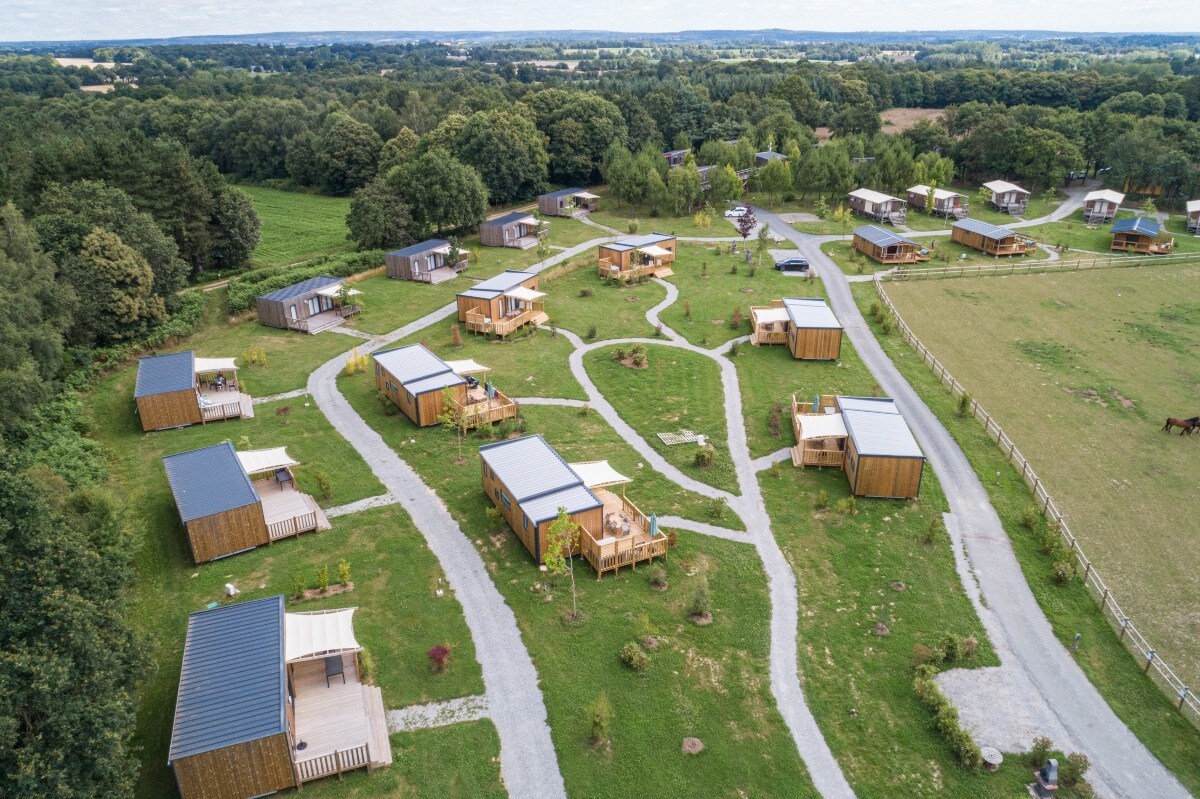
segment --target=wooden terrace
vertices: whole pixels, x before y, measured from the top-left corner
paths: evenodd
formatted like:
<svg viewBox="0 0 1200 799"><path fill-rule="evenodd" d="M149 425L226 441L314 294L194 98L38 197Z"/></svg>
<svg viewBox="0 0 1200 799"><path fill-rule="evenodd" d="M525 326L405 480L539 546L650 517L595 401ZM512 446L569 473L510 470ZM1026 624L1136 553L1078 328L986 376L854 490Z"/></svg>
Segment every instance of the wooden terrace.
<svg viewBox="0 0 1200 799"><path fill-rule="evenodd" d="M459 403L456 399L452 401L461 415L463 427L469 429L503 420L503 419L517 417L519 410L517 403L493 387L491 398L484 386L474 385L467 390L465 403Z"/></svg>
<svg viewBox="0 0 1200 799"><path fill-rule="evenodd" d="M752 330L750 341L753 346L787 344L789 318L781 300L776 300L769 306L751 306L750 311Z"/></svg>
<svg viewBox="0 0 1200 799"><path fill-rule="evenodd" d="M278 472L254 480L253 486L261 502L270 542L305 532L329 530L331 526L325 514L312 497L296 489L291 470L283 469Z"/></svg>
<svg viewBox="0 0 1200 799"><path fill-rule="evenodd" d="M361 309L356 305L340 306L311 316L305 319L296 319L286 318L288 329L296 330L306 333L315 334L332 328L342 323L345 319L358 313Z"/></svg>
<svg viewBox="0 0 1200 799"><path fill-rule="evenodd" d="M493 335L503 338L527 324L538 325L546 322L550 319L544 310L544 301L539 300L524 307L516 313L512 313L500 319L494 320L477 311L467 311L466 316L466 324L468 332Z"/></svg>
<svg viewBox="0 0 1200 799"><path fill-rule="evenodd" d="M845 432L843 427L840 435L831 435L816 437L805 437L804 422L806 418L813 419L834 416L837 412L836 396L832 395L820 395L815 409L812 402L798 402L794 394L792 400L792 418L794 434L797 442L791 451L793 465L797 467L813 466L820 467L829 466L842 467L845 460Z"/></svg>
<svg viewBox="0 0 1200 799"><path fill-rule="evenodd" d="M202 422L218 421L234 418L254 418L252 398L238 390L236 383L226 385L225 389L216 389L209 384L201 383L197 395Z"/></svg>
<svg viewBox="0 0 1200 799"><path fill-rule="evenodd" d="M666 557L668 547L666 535L660 531L652 537L650 520L622 494L618 495L600 487L591 491L603 504L603 526L600 539L584 527L581 531L580 550L596 571L600 580L606 571L616 571L623 566L635 567L638 562L652 560L657 556Z"/></svg>

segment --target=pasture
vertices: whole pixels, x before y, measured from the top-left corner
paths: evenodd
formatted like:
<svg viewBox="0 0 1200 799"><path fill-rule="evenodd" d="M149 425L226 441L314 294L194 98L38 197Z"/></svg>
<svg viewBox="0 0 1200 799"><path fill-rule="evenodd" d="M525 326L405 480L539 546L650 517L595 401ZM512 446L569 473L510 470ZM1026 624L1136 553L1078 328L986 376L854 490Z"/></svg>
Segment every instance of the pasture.
<svg viewBox="0 0 1200 799"><path fill-rule="evenodd" d="M252 255L252 263L257 266L288 265L319 255L352 251L353 245L347 238L346 217L349 211L350 198L331 197L245 185L237 186L250 197L261 220L261 242Z"/></svg>
<svg viewBox="0 0 1200 799"><path fill-rule="evenodd" d="M1069 519L1069 524L1127 611L1185 682L1195 684L1200 676L1200 632L1194 622L1200 587L1195 569L1200 541L1193 533L1200 499L1190 487L1200 465L1198 440L1160 432L1166 416L1197 416L1200 373L1189 344L1200 336L1200 303L1193 299L1200 282L1200 266L1163 266L1127 270L887 284L888 293L914 330L979 401L997 418L1030 460Z"/></svg>

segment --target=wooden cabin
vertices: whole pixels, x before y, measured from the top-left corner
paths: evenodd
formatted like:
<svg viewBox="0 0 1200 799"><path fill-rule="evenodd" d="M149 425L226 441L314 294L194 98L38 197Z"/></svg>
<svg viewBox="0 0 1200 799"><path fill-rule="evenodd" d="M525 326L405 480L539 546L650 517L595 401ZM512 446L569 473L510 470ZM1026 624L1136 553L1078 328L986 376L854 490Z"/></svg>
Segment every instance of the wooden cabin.
<svg viewBox="0 0 1200 799"><path fill-rule="evenodd" d="M1103 189L1090 192L1084 197L1083 212L1083 220L1087 223L1103 223L1114 219L1125 198L1124 194L1113 190Z"/></svg>
<svg viewBox="0 0 1200 799"><path fill-rule="evenodd" d="M843 467L855 496L912 499L919 494L925 457L894 402L886 398L837 396L837 406L847 432L846 453Z"/></svg>
<svg viewBox="0 0 1200 799"><path fill-rule="evenodd" d="M787 342L794 359L809 360L837 360L840 356L843 327L823 298L785 298L781 301L788 316Z"/></svg>
<svg viewBox="0 0 1200 799"><path fill-rule="evenodd" d="M753 346L787 344L788 340L789 316L782 300L775 300L768 306L750 306L751 330L750 341Z"/></svg>
<svg viewBox="0 0 1200 799"><path fill-rule="evenodd" d="M755 153L754 167L759 168L764 167L773 160L782 160L785 164L788 158L783 154L770 150L762 152Z"/></svg>
<svg viewBox="0 0 1200 799"><path fill-rule="evenodd" d="M134 393L136 409L143 431L161 430L226 419L253 418L253 400L239 390L237 361L232 358L197 358L192 350L178 353L146 357L140 360Z"/></svg>
<svg viewBox="0 0 1200 799"><path fill-rule="evenodd" d="M470 252L460 249L454 262L450 264L449 259L453 248L449 241L441 239L431 239L385 254L385 268L387 276L391 278L438 284L452 279L469 267Z"/></svg>
<svg viewBox="0 0 1200 799"><path fill-rule="evenodd" d="M608 243L598 245L598 273L600 277L621 280L627 282L644 276L665 277L672 275L673 271L669 266L675 261L677 240L676 236L662 233L651 233L642 235L625 237Z"/></svg>
<svg viewBox="0 0 1200 799"><path fill-rule="evenodd" d="M530 214L519 211L514 211L484 221L479 227L480 243L486 246L507 247L525 250L537 246L539 239L547 234L546 224Z"/></svg>
<svg viewBox="0 0 1200 799"><path fill-rule="evenodd" d="M503 338L525 325L538 325L546 322L549 318L544 309L545 293L538 291L538 277L537 273L515 270L507 270L502 273L479 283L470 289L456 295L458 321L465 323L468 332L493 335Z"/></svg>
<svg viewBox="0 0 1200 799"><path fill-rule="evenodd" d="M600 196L579 188L568 188L557 191L538 195L538 208L540 213L544 215L569 217L577 212L584 211L589 212L598 210Z"/></svg>
<svg viewBox="0 0 1200 799"><path fill-rule="evenodd" d="M864 188L860 188L848 194L849 207L859 214L878 221L894 224L905 224L907 202L902 199Z"/></svg>
<svg viewBox="0 0 1200 799"><path fill-rule="evenodd" d="M990 194L989 204L998 211L1007 213L1014 216L1025 214L1031 193L1017 185L1001 180L994 180L983 184L983 188L987 189Z"/></svg>
<svg viewBox="0 0 1200 799"><path fill-rule="evenodd" d="M1200 199L1188 201L1186 205L1186 231L1200 236Z"/></svg>
<svg viewBox="0 0 1200 799"><path fill-rule="evenodd" d="M894 232L872 225L858 227L853 231L852 246L869 257L883 264L903 264L930 260L929 251L921 245Z"/></svg>
<svg viewBox="0 0 1200 799"><path fill-rule="evenodd" d="M168 481L196 563L202 563L244 551L304 532L330 529L328 519L312 497L297 490L292 468L300 464L287 455L286 448L236 452L229 441L164 457L163 461Z"/></svg>
<svg viewBox="0 0 1200 799"><path fill-rule="evenodd" d="M1174 240L1163 236L1161 223L1147 217L1136 217L1117 220L1112 226L1112 240L1110 249L1114 251L1156 255L1170 253L1174 246Z"/></svg>
<svg viewBox="0 0 1200 799"><path fill-rule="evenodd" d="M791 409L792 423L796 442L791 451L793 465L799 467L815 466L819 467L830 466L844 468L847 432L836 403L836 397L822 394L811 403L798 401L793 394Z"/></svg>
<svg viewBox="0 0 1200 799"><path fill-rule="evenodd" d="M685 163L687 156L693 151L689 148L667 151L662 154L669 168L681 166Z"/></svg>
<svg viewBox="0 0 1200 799"><path fill-rule="evenodd" d="M483 489L538 564L543 562L543 541L549 527L564 507L579 530L579 538L569 554L582 554L601 577L605 572L667 554L667 537L658 527L655 516L647 517L621 493L619 498L606 488L631 482L603 461L569 465L539 434L487 445L480 448Z"/></svg>
<svg viewBox="0 0 1200 799"><path fill-rule="evenodd" d="M345 281L342 277L318 276L260 296L256 300L258 320L264 325L315 334L341 324L348 317L359 312L358 306L351 304L342 305L340 298ZM362 292L350 289L349 294L356 295Z"/></svg>
<svg viewBox="0 0 1200 799"><path fill-rule="evenodd" d="M993 256L1026 255L1036 250L1036 243L1031 239L1012 230L975 219L964 219L953 223L951 231L951 240Z"/></svg>
<svg viewBox="0 0 1200 799"><path fill-rule="evenodd" d="M947 218L963 219L969 216L968 199L965 195L942 188L933 188L932 192L933 196L933 214ZM928 203L931 189L928 185L918 184L907 189L907 202L909 207L925 211Z"/></svg>
<svg viewBox="0 0 1200 799"><path fill-rule="evenodd" d="M392 756L381 690L364 681L359 645L353 631L353 608L287 614L282 594L193 612L189 615L168 758L181 799L245 799L301 786L310 781L361 768L371 770L391 764Z"/></svg>
<svg viewBox="0 0 1200 799"><path fill-rule="evenodd" d="M445 362L420 343L374 352L376 386L420 428L439 424L450 409L463 430L517 416L517 404L494 387L489 379L481 383L475 375L484 375L491 370L471 360Z"/></svg>

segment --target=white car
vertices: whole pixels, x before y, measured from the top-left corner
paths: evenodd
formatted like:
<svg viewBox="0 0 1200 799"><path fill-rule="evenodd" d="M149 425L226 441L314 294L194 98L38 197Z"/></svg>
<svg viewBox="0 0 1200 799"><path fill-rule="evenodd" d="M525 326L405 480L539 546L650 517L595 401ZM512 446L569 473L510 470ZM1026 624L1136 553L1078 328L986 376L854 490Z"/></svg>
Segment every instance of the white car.
<svg viewBox="0 0 1200 799"><path fill-rule="evenodd" d="M738 218L748 213L748 208L741 206L739 206L725 211L723 215L727 218Z"/></svg>

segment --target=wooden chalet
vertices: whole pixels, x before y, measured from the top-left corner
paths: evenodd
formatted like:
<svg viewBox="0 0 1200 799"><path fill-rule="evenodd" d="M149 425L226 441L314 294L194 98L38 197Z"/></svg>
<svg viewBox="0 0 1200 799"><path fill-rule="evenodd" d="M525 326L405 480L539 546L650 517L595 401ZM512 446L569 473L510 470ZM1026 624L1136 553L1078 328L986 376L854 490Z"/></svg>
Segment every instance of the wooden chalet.
<svg viewBox="0 0 1200 799"><path fill-rule="evenodd" d="M530 214L519 211L514 211L484 221L479 227L480 243L486 246L507 247L521 249L530 249L537 246L539 239L547 234L546 224Z"/></svg>
<svg viewBox="0 0 1200 799"><path fill-rule="evenodd" d="M341 324L348 317L359 312L358 306L351 304L342 305L340 299L345 279L328 276L318 276L257 297L256 302L258 319L263 325L315 334ZM349 294L356 295L362 292L350 289Z"/></svg>
<svg viewBox="0 0 1200 799"><path fill-rule="evenodd" d="M773 160L781 160L785 163L788 161L786 155L770 150L762 152L755 153L754 165L757 169L764 167Z"/></svg>
<svg viewBox="0 0 1200 799"><path fill-rule="evenodd" d="M469 267L468 259L471 253L460 249L454 263L447 262L452 250L451 242L441 239L431 239L385 254L385 268L387 276L391 278L438 284L452 279Z"/></svg>
<svg viewBox="0 0 1200 799"><path fill-rule="evenodd" d="M708 192L711 188L710 178L713 170L722 168L716 165L705 165L697 167L701 177L701 191ZM747 169L735 170L735 173L741 182L744 191L753 170Z"/></svg>
<svg viewBox="0 0 1200 799"><path fill-rule="evenodd" d="M560 509L566 509L571 519L579 528L579 540L570 555L582 554L600 576L609 571L667 554L667 536L659 529L655 515L648 517L625 497L624 485L632 481L616 472L606 461L568 464L539 434L482 446L480 450L484 491L537 562L543 563L542 542L550 525L556 520ZM620 497L607 489L616 485L622 485Z"/></svg>
<svg viewBox="0 0 1200 799"><path fill-rule="evenodd" d="M687 156L693 151L689 148L667 151L662 154L669 168L681 166L685 163Z"/></svg>
<svg viewBox="0 0 1200 799"><path fill-rule="evenodd" d="M236 361L232 358L197 358L192 350L178 353L145 357L140 360L134 392L136 409L143 431L154 431L225 419L254 418L252 397L240 391Z"/></svg>
<svg viewBox="0 0 1200 799"><path fill-rule="evenodd" d="M987 189L990 193L989 204L998 211L1004 212L1014 216L1023 215L1026 211L1031 192L1014 184L1001 180L995 180L983 184L983 188Z"/></svg>
<svg viewBox="0 0 1200 799"><path fill-rule="evenodd" d="M163 461L168 481L196 563L211 561L305 532L330 529L328 519L312 497L297 490L292 468L300 464L288 456L285 448L237 452L229 441L164 457Z"/></svg>
<svg viewBox="0 0 1200 799"><path fill-rule="evenodd" d="M821 397L817 404L792 402L793 428L798 442L792 451L792 459L795 466L841 466L849 481L854 496L913 499L919 494L925 458L894 402L886 398L838 396L834 398Z"/></svg>
<svg viewBox="0 0 1200 799"><path fill-rule="evenodd" d="M782 300L775 300L768 306L750 306L751 329L750 342L754 346L788 344L789 316Z"/></svg>
<svg viewBox="0 0 1200 799"><path fill-rule="evenodd" d="M932 189L934 203L932 213L947 218L963 219L969 216L968 199L966 195L940 188ZM928 204L931 187L923 184L917 184L907 189L907 202L910 207L925 211Z"/></svg>
<svg viewBox="0 0 1200 799"><path fill-rule="evenodd" d="M482 385L476 375L485 375L490 369L471 360L444 361L420 343L374 352L376 386L420 428L439 424L448 410L453 410L461 428L467 429L517 416L517 404L498 390L485 376Z"/></svg>
<svg viewBox="0 0 1200 799"><path fill-rule="evenodd" d="M662 233L652 233L643 235L624 237L608 243L598 245L598 273L599 277L617 279L627 282L644 276L665 277L674 274L670 266L675 261L677 240L676 236Z"/></svg>
<svg viewBox="0 0 1200 799"><path fill-rule="evenodd" d="M1103 223L1114 219L1125 198L1124 194L1113 190L1103 189L1090 192L1084 197L1083 212L1083 220L1087 223Z"/></svg>
<svg viewBox="0 0 1200 799"><path fill-rule="evenodd" d="M1200 199L1188 201L1186 205L1186 231L1200 236Z"/></svg>
<svg viewBox="0 0 1200 799"><path fill-rule="evenodd" d="M1158 221L1145 217L1135 217L1118 220L1112 225L1112 240L1110 249L1114 251L1159 255L1171 252L1175 240L1162 236L1162 227Z"/></svg>
<svg viewBox="0 0 1200 799"><path fill-rule="evenodd" d="M993 256L1026 255L1036 250L1036 243L1031 239L1013 230L994 225L977 219L964 219L953 223L951 230L951 240Z"/></svg>
<svg viewBox="0 0 1200 799"><path fill-rule="evenodd" d="M466 323L468 332L491 335L503 338L525 325L538 325L546 322L549 318L544 309L545 293L538 291L538 277L537 273L515 270L507 270L502 273L479 283L470 289L456 295L458 321Z"/></svg>
<svg viewBox="0 0 1200 799"><path fill-rule="evenodd" d="M906 264L930 260L929 251L921 245L896 233L874 225L865 225L853 230L852 246L872 259L885 264Z"/></svg>
<svg viewBox="0 0 1200 799"><path fill-rule="evenodd" d="M860 188L848 194L848 201L851 209L863 216L879 221L894 224L905 224L907 202L902 199L864 188Z"/></svg>
<svg viewBox="0 0 1200 799"><path fill-rule="evenodd" d="M540 213L545 215L569 217L578 212L584 211L589 212L598 210L600 196L579 188L569 188L544 194L538 196L538 208Z"/></svg>
<svg viewBox="0 0 1200 799"><path fill-rule="evenodd" d="M790 351L795 359L808 360L837 360L840 356L843 327L823 298L783 298L783 307L788 316L787 343Z"/></svg>
<svg viewBox="0 0 1200 799"><path fill-rule="evenodd" d="M193 612L188 619L168 760L182 799L247 799L301 786L310 781L361 768L370 770L392 764L392 756L381 690L363 680L361 648L354 635L353 608L287 614L283 595L279 595Z"/></svg>

